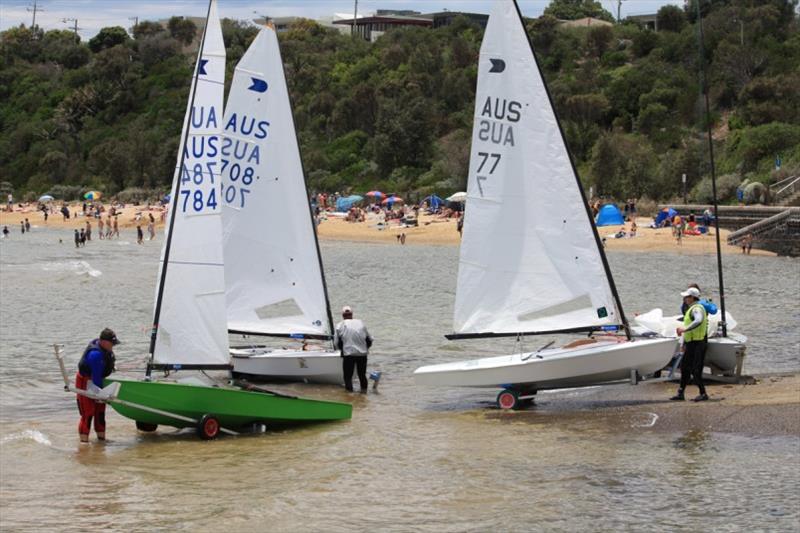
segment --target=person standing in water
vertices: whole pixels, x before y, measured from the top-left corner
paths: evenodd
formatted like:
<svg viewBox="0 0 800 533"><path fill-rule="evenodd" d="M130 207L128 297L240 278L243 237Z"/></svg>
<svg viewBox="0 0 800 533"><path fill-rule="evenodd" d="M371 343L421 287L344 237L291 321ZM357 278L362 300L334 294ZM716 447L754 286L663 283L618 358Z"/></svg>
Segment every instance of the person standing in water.
<svg viewBox="0 0 800 533"><path fill-rule="evenodd" d="M10 232L8 228L8 226L4 226L2 231L4 239L5 238L7 238L9 236Z"/></svg>
<svg viewBox="0 0 800 533"><path fill-rule="evenodd" d="M115 370L115 357L112 348L120 343L112 329L105 328L97 339L92 340L86 348L79 362L75 385L77 389L96 394L103 388L103 380ZM78 430L81 443L88 443L91 426L94 420L94 427L98 440L104 441L106 437L105 410L105 403L93 399L78 393L77 401L80 418Z"/></svg>
<svg viewBox="0 0 800 533"><path fill-rule="evenodd" d="M30 232L31 230L31 225L28 218L25 218L25 230L26 232Z"/></svg>
<svg viewBox="0 0 800 533"><path fill-rule="evenodd" d="M137 243L139 244L143 244L143 232L140 224L136 226L137 236Z"/></svg>
<svg viewBox="0 0 800 533"><path fill-rule="evenodd" d="M681 377L680 384L677 394L669 399L676 401L681 401L685 399L684 392L688 384L693 380L699 389L699 394L693 401L705 401L709 399L705 389L702 376L707 340L707 330L708 324L707 313L704 307L700 302L700 291L693 286L680 294L688 308L685 313L683 322L684 326L676 329L677 336L682 336L684 347L684 353L681 362Z"/></svg>
<svg viewBox="0 0 800 533"><path fill-rule="evenodd" d="M20 220L20 224L21 232L24 236L25 230L24 222Z"/></svg>
<svg viewBox="0 0 800 533"><path fill-rule="evenodd" d="M357 371L360 384L360 393L366 394L368 387L368 383L366 373L368 352L373 340L362 321L358 319L354 319L351 307L345 306L342 310L343 321L337 325L334 337L334 344L340 351L343 361L343 374L346 391L353 392L352 380L354 367Z"/></svg>

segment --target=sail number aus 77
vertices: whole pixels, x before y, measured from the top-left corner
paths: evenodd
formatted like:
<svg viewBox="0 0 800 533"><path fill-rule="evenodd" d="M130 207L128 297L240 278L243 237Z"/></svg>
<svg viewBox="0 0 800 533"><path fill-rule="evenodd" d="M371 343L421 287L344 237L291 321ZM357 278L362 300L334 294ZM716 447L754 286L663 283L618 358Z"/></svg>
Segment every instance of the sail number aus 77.
<svg viewBox="0 0 800 533"><path fill-rule="evenodd" d="M484 196L482 181L489 179L486 174L490 175L494 173L502 157L502 154L496 153L478 152L478 157L481 158L476 174L476 181L481 197ZM480 174L484 172L484 176Z"/></svg>

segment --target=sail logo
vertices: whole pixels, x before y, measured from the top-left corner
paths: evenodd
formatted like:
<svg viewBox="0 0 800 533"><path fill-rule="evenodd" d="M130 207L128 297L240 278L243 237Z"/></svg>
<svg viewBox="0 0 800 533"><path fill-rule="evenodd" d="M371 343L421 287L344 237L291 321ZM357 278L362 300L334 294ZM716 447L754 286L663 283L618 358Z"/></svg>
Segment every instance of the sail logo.
<svg viewBox="0 0 800 533"><path fill-rule="evenodd" d="M205 67L209 61L208 59L200 59L200 61L198 69L198 74L201 75L208 75L208 74Z"/></svg>
<svg viewBox="0 0 800 533"><path fill-rule="evenodd" d="M251 77L252 85L247 89L255 92L262 93L266 92L268 88L268 85L266 81L257 78Z"/></svg>
<svg viewBox="0 0 800 533"><path fill-rule="evenodd" d="M506 65L504 60L500 59L490 58L491 66L489 73L502 73L505 69Z"/></svg>

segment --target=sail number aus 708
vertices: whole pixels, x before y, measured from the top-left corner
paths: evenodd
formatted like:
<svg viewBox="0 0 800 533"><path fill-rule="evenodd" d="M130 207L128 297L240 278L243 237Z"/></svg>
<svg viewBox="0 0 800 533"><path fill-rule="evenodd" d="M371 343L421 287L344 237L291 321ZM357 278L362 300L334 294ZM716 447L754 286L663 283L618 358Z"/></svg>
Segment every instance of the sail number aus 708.
<svg viewBox="0 0 800 533"><path fill-rule="evenodd" d="M476 180L481 197L484 196L482 181L487 180L489 176L485 175L481 175L485 166L487 170L486 174L492 175L497 167L501 159L501 154L497 153L478 152L478 156L482 159L481 160L476 173Z"/></svg>
<svg viewBox="0 0 800 533"><path fill-rule="evenodd" d="M222 159L222 169L223 175L228 170L227 178L231 184L222 183L222 188L225 202L230 205L234 205L238 204L238 208L244 208L246 195L251 192L249 188L244 188L250 186L257 177L253 167L236 162L232 163L227 159Z"/></svg>

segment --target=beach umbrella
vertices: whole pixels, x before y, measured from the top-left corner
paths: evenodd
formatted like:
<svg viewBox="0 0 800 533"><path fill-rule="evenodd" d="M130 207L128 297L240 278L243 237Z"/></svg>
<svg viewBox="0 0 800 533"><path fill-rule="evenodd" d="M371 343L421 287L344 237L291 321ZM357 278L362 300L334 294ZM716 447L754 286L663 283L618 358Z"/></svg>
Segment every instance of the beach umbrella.
<svg viewBox="0 0 800 533"><path fill-rule="evenodd" d="M381 192L376 190L374 191L370 191L366 193L367 198L368 197L373 197L377 199L383 197L384 195L385 194Z"/></svg>
<svg viewBox="0 0 800 533"><path fill-rule="evenodd" d="M46 202L53 201L54 199L54 197L50 195L47 194L40 197L39 196L38 202Z"/></svg>
<svg viewBox="0 0 800 533"><path fill-rule="evenodd" d="M390 207L395 203L404 203L404 200L400 197L395 195L391 195L382 201L381 203L385 205L389 205Z"/></svg>
<svg viewBox="0 0 800 533"><path fill-rule="evenodd" d="M91 200L97 200L101 198L102 194L98 191L90 191L84 194L84 199Z"/></svg>
<svg viewBox="0 0 800 533"><path fill-rule="evenodd" d="M167 194L163 197L162 202L162 203L166 204L170 202L171 200L171 195L169 194Z"/></svg>
<svg viewBox="0 0 800 533"><path fill-rule="evenodd" d="M465 192L458 192L454 194L447 198L447 201L451 202L455 202L462 203L466 201L467 197L467 193Z"/></svg>

